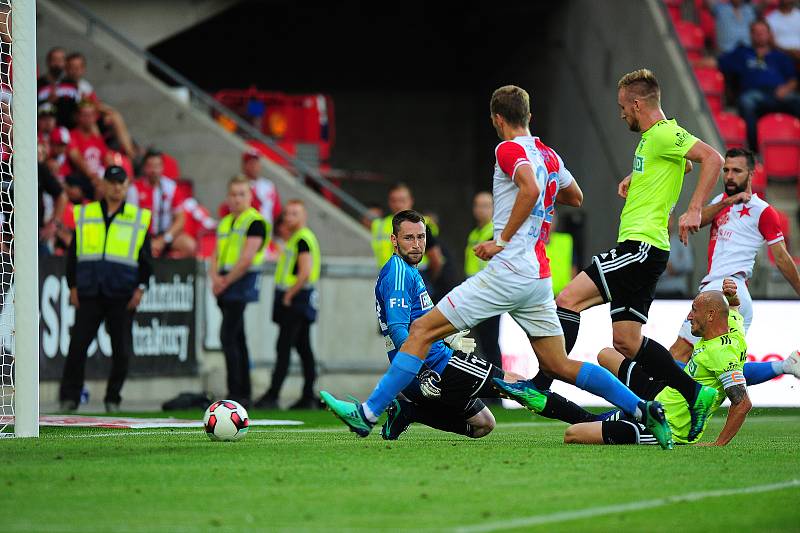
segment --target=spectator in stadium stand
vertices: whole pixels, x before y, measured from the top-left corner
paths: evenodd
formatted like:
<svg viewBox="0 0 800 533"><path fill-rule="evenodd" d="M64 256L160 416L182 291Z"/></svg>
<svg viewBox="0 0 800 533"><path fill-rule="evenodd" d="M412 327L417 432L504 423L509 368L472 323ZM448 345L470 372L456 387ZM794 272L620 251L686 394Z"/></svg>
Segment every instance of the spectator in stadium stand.
<svg viewBox="0 0 800 533"><path fill-rule="evenodd" d="M112 154L99 131L97 124L98 114L96 104L87 100L80 103L78 107L77 124L75 128L70 131L71 140L67 149L67 153L71 166L85 175L91 180L96 190L100 190L100 185L105 168L113 163Z"/></svg>
<svg viewBox="0 0 800 533"><path fill-rule="evenodd" d="M49 147L47 163L51 173L57 178L62 181L68 175L72 173L72 169L67 154L67 149L71 139L70 133L66 128L59 126L50 132L48 145Z"/></svg>
<svg viewBox="0 0 800 533"><path fill-rule="evenodd" d="M56 115L56 111L54 106L48 102L45 102L38 105L37 114L37 132L38 142L47 146L49 142L49 135L57 126Z"/></svg>
<svg viewBox="0 0 800 533"><path fill-rule="evenodd" d="M87 100L97 101L97 97L93 87L84 77L86 73L86 60L84 55L79 52L72 52L66 58L66 75L76 83L78 94L78 100L88 99Z"/></svg>
<svg viewBox="0 0 800 533"><path fill-rule="evenodd" d="M74 207L89 203L94 197L94 189L90 181L86 177L79 174L71 174L66 177L63 184L64 191L68 202L60 221L56 221L56 236L54 246L57 253L62 253L67 251L73 239L75 228Z"/></svg>
<svg viewBox="0 0 800 533"><path fill-rule="evenodd" d="M373 220L371 227L373 252L379 271L393 255L393 248L390 238L392 234L392 219L395 214L401 211L414 209L414 200L411 190L406 184L401 182L394 185L389 189L387 201L390 213L385 218ZM426 249L425 258L417 265L427 286L431 291L440 274L444 263L442 252L437 239L432 232L430 227L426 222Z"/></svg>
<svg viewBox="0 0 800 533"><path fill-rule="evenodd" d="M795 61L800 61L800 11L795 0L780 0L778 8L767 15L766 20L770 27L774 36L774 40L776 47L792 56Z"/></svg>
<svg viewBox="0 0 800 533"><path fill-rule="evenodd" d="M105 172L103 185L106 189L102 200L75 207L76 232L67 255L66 275L70 293L70 302L75 308L75 321L61 381L59 397L61 412L73 412L77 410L84 383L84 372L88 349L95 338L100 325L104 320L112 346L111 368L104 402L107 413L119 412L121 400L120 393L127 375L128 363L132 353L132 321L152 272L149 231L150 211L127 203L125 199L130 181L123 168L111 165Z"/></svg>
<svg viewBox="0 0 800 533"><path fill-rule="evenodd" d="M279 395L288 371L292 346L296 349L301 360L303 370L304 384L301 398L292 405L290 409L309 409L318 407L314 394L314 384L316 377L315 361L310 342L310 326L317 318L317 297L316 286L321 272L321 252L315 235L306 225L307 214L304 203L300 200L289 200L282 213L285 230L289 235L284 245L277 263L275 275L275 291L273 305L273 321L280 327L276 350L276 361L269 390L254 405L259 408L277 408Z"/></svg>
<svg viewBox="0 0 800 533"><path fill-rule="evenodd" d="M248 303L258 301L260 282L270 225L255 208L251 207L252 193L249 180L243 176L236 176L228 182L227 201L230 212L220 222L217 228L217 240L209 271L212 290L222 314L222 321L220 329L220 340L225 357L227 374L228 398L238 402L246 407L250 407L251 395L250 363L245 333L245 309Z"/></svg>
<svg viewBox="0 0 800 533"><path fill-rule="evenodd" d="M39 253L40 257L51 255L53 241L55 237L57 228L56 222L61 219L67 202L67 198L60 183L50 172L45 160L46 154L40 151L38 165L38 205ZM44 196L50 196L52 208L46 210ZM46 214L50 215L45 219Z"/></svg>
<svg viewBox="0 0 800 533"><path fill-rule="evenodd" d="M740 46L734 50L718 58L719 69L727 76L734 76L738 79L741 91L738 104L740 114L747 124L748 140L753 151L758 150L756 128L758 119L763 115L772 112L785 112L800 118L800 96L797 92L798 80L794 62L790 56L772 46L772 35L769 27L765 21L756 21L751 26L751 38L752 46Z"/></svg>
<svg viewBox="0 0 800 533"><path fill-rule="evenodd" d="M656 294L659 298L670 299L683 299L688 297L690 293L689 286L690 279L694 266L693 252L691 246L683 246L678 235L675 231L674 219L671 215L668 224L668 228L670 239L670 251L666 268L656 286Z"/></svg>
<svg viewBox="0 0 800 533"><path fill-rule="evenodd" d="M49 50L46 56L46 73L37 79L37 103L49 102L55 106L57 113L57 120L59 124L71 129L75 123L75 112L80 99L76 82L66 74L66 55L64 49L60 47L56 47Z"/></svg>
<svg viewBox="0 0 800 533"><path fill-rule="evenodd" d="M750 25L758 18L756 10L753 5L742 0L732 0L728 2L720 0L707 0L716 22L717 47L722 54L733 50L740 45L749 46L751 42L750 37Z"/></svg>
<svg viewBox="0 0 800 533"><path fill-rule="evenodd" d="M98 128L109 149L119 152L126 157L132 159L136 154L134 144L123 117L118 111L106 104L98 101L97 108L99 113Z"/></svg>
<svg viewBox="0 0 800 533"><path fill-rule="evenodd" d="M186 213L181 208L184 198L175 180L163 176L163 164L161 153L157 151L150 151L143 157L142 176L135 180L128 192L128 203L149 209L152 213L152 222L149 229L152 237L151 249L154 257L160 257L185 258L194 256L197 241L183 231Z"/></svg>
<svg viewBox="0 0 800 533"><path fill-rule="evenodd" d="M252 206L259 211L264 219L272 226L276 218L281 211L281 204L278 190L272 181L262 175L262 171L261 160L262 154L256 150L251 148L242 153L241 172L250 181L252 192ZM227 204L223 203L220 207L220 216L225 216L229 212Z"/></svg>

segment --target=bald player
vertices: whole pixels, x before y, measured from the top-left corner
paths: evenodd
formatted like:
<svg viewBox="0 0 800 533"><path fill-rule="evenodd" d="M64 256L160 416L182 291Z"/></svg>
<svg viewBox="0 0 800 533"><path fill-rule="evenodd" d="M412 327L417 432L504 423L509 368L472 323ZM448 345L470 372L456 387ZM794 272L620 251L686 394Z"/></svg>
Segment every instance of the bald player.
<svg viewBox="0 0 800 533"><path fill-rule="evenodd" d="M692 334L700 338L684 371L701 384L714 388L718 393L706 422L727 396L731 402L725 425L715 441L700 445L726 446L741 428L751 407L743 370L747 354L743 317L738 311L739 302L736 282L730 278L723 280L722 291L708 291L700 293L693 302L689 317ZM646 399L655 399L662 404L676 444L696 444L705 430L705 423L698 434L690 438L691 421L688 406L678 391L651 377L636 361L631 361L612 348L606 348L597 356L600 364L616 375L638 395ZM565 443L600 444L656 444L656 438L637 422L619 412L606 421L576 424L569 427L565 434Z"/></svg>

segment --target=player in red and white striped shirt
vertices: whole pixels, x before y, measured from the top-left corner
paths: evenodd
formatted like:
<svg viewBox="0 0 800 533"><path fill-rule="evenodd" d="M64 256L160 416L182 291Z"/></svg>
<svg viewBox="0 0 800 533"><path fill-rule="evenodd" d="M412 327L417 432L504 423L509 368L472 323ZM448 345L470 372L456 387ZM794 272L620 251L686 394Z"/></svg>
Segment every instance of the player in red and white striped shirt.
<svg viewBox="0 0 800 533"><path fill-rule="evenodd" d="M786 247L778 214L775 209L751 190L751 182L755 164L752 152L735 147L726 153L723 174L725 192L717 196L702 211L701 226L711 223L711 232L708 250L708 272L701 282L699 291L721 290L723 279L730 278L736 281L738 294L741 304L739 310L744 319L745 332L749 328L753 317L752 302L746 283L752 275L754 262L759 249L766 243L774 256L777 268L800 296L800 274ZM675 342L669 351L677 360L687 362L698 338L691 334L689 323L685 321Z"/></svg>

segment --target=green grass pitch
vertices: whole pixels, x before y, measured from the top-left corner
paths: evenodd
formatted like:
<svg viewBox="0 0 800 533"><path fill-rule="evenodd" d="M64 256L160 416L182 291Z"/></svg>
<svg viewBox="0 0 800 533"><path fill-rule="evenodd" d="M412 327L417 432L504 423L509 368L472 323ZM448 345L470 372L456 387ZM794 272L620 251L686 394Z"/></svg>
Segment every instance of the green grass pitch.
<svg viewBox="0 0 800 533"><path fill-rule="evenodd" d="M671 452L644 446L607 447L562 445L564 425L531 416L526 412L495 409L499 423L492 435L476 441L415 426L395 442L384 442L376 430L368 439L357 439L327 412L251 412L251 418L296 418L307 422L302 428L254 427L243 441L232 443L211 442L201 430L118 430L75 428L43 428L40 439L5 439L0 441L0 531L103 532L418 530L447 531L631 531L664 532L800 531L800 480L800 448L800 410L754 410L739 436L726 448L679 447ZM717 435L725 418L719 414L711 421L706 441ZM185 417L199 418L202 413L183 413ZM663 500L689 494L686 499Z"/></svg>

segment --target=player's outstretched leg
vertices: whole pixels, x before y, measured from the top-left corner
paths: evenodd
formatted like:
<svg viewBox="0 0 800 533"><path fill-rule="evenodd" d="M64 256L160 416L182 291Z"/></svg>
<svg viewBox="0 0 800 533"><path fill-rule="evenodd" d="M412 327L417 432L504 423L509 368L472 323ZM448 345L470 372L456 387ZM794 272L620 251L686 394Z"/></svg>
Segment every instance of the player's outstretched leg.
<svg viewBox="0 0 800 533"><path fill-rule="evenodd" d="M655 435L663 449L671 449L673 445L671 431L663 414L663 410L658 402L644 401L618 380L611 372L597 365L575 361L567 358L564 350L563 339L559 336L531 338L532 346L541 366L547 373L603 398L621 409L627 414L641 421Z"/></svg>
<svg viewBox="0 0 800 533"><path fill-rule="evenodd" d="M348 426L351 431L362 437L368 436L374 424L366 418L361 405L355 398L350 401L345 401L337 399L332 395L326 391L321 391L320 394L321 401L332 411L335 416Z"/></svg>
<svg viewBox="0 0 800 533"><path fill-rule="evenodd" d="M343 402L324 390L320 394L323 401L339 419L360 436L364 437L368 435L378 418L389 405L416 377L433 342L457 331L441 313L438 309L434 308L430 312L414 321L409 330L409 335L403 345L393 358L390 366L369 397L358 409L354 410L351 402Z"/></svg>

